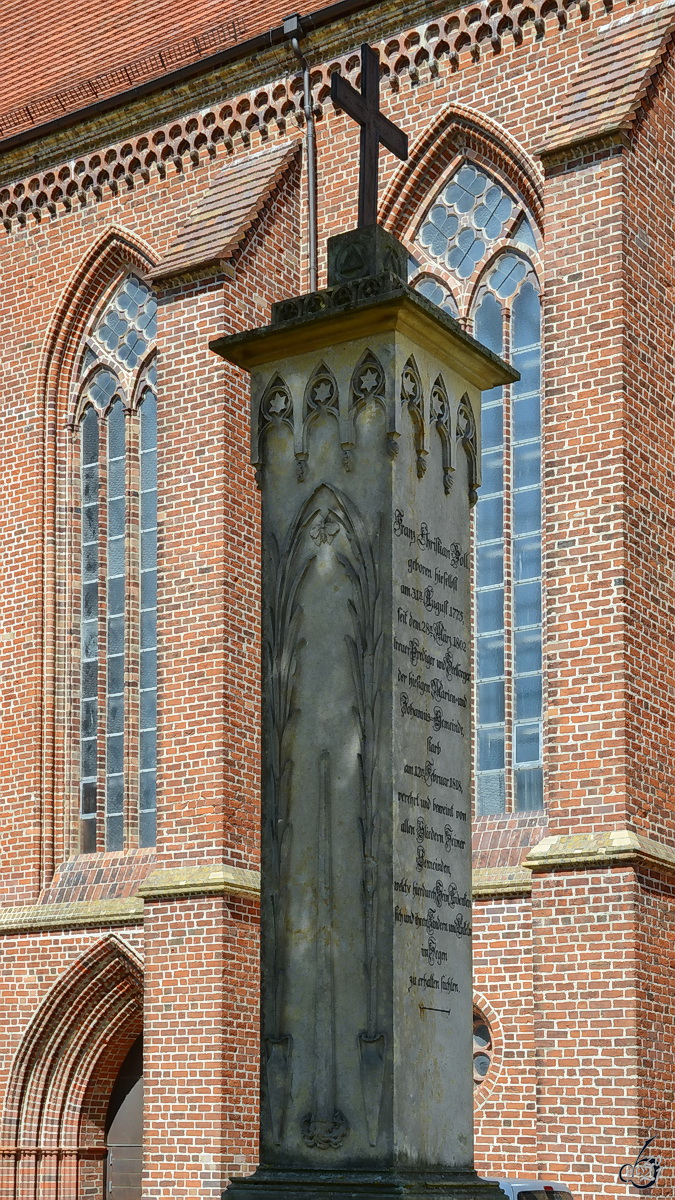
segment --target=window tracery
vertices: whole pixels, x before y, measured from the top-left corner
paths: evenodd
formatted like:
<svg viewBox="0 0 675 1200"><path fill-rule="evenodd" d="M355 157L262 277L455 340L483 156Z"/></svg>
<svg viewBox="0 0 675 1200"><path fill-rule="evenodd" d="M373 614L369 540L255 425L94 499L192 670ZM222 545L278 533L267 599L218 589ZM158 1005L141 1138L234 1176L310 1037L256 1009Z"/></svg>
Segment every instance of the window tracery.
<svg viewBox="0 0 675 1200"><path fill-rule="evenodd" d="M509 388L496 388L482 395L482 483L475 512L475 575L476 799L478 816L533 810L543 807L542 756L543 677L542 666L540 303L536 269L537 243L532 219L519 198L483 168L465 161L458 165L422 218L415 241L413 287L452 314L445 295L453 296L455 311L485 346L511 360L521 373L521 380Z"/></svg>
<svg viewBox="0 0 675 1200"><path fill-rule="evenodd" d="M75 438L79 445L80 538L79 543L79 807L80 851L119 850L137 842L140 846L154 845L156 796L156 593L157 571L156 536L156 373L152 359L156 325L156 301L150 289L134 275L128 275L116 288L86 337L77 381Z"/></svg>

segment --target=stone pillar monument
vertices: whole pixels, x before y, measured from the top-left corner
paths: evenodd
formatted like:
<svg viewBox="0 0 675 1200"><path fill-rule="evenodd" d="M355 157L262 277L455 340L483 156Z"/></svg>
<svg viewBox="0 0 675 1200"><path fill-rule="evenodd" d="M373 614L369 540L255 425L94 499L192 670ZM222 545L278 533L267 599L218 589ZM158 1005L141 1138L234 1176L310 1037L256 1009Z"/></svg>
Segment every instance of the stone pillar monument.
<svg viewBox="0 0 675 1200"><path fill-rule="evenodd" d="M518 376L406 283L407 255L400 243L376 225L329 240L328 289L275 304L270 326L212 342L217 354L251 371L251 452L262 494L263 630L261 1166L251 1178L232 1183L227 1200L261 1197L451 1196L463 1200L502 1195L473 1172L471 920L471 621L469 511L479 480L480 392Z"/></svg>

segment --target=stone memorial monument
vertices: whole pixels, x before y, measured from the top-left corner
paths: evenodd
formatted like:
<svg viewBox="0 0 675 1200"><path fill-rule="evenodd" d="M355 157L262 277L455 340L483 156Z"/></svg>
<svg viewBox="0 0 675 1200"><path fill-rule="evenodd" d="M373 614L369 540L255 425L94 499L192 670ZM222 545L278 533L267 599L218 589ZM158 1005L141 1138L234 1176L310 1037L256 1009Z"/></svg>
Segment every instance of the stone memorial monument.
<svg viewBox="0 0 675 1200"><path fill-rule="evenodd" d="M479 481L480 391L518 378L515 372L407 285L407 253L398 241L376 224L364 224L373 208L362 175L361 225L328 242L328 288L275 304L270 326L213 341L214 351L251 372L251 454L262 495L263 636L261 1137L259 1170L231 1184L227 1200L261 1197L452 1196L459 1200L498 1200L499 1189L478 1179L473 1169L471 922L471 622L469 512ZM395 141L378 109L372 70L366 69L357 120L374 125L363 140ZM349 106L344 80L337 102Z"/></svg>

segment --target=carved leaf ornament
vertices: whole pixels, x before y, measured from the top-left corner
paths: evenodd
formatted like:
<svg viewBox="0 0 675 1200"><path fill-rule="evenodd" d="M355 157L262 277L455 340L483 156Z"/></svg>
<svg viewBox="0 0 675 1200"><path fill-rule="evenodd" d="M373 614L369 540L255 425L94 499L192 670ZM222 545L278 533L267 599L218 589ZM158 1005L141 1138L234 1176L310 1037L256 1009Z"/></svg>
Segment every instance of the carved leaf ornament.
<svg viewBox="0 0 675 1200"><path fill-rule="evenodd" d="M290 866L288 853L292 831L288 806L292 766L285 737L293 712L294 681L299 652L304 644L299 634L303 611L298 601L299 590L316 553L310 547L332 547L339 533L343 533L349 551L336 547L333 552L352 586L349 602L353 633L345 638L354 689L359 744L361 887L364 928L364 964L366 979L365 1029L358 1034L362 1090L369 1141L374 1145L377 1140L387 1046L386 1035L378 1031L378 966L377 921L379 805L381 786L376 751L381 705L384 659L381 592L378 565L379 533L373 545L359 511L347 496L327 485L321 485L299 510L281 547L272 539L271 577L275 580L273 598L269 608L266 648L268 679L266 699L268 817L271 851L268 890L272 911L272 935L273 991L271 1036L266 1037L270 1104L281 1111L271 1114L275 1139L279 1141L290 1084L290 1038L283 1034L286 883ZM345 1116L336 1109L329 1113L308 1114L301 1125L305 1144L327 1149L339 1146L350 1130Z"/></svg>

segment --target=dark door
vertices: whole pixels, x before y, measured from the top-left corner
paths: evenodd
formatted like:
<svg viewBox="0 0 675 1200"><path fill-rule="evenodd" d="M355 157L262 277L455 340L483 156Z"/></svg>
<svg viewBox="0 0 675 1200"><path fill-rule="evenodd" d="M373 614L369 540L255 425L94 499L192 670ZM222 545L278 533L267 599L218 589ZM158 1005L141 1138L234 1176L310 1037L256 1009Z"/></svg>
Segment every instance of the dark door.
<svg viewBox="0 0 675 1200"><path fill-rule="evenodd" d="M133 1047L121 1070L111 1098L107 1139L108 1152L106 1167L106 1200L142 1200L142 1149L143 1103L142 1047Z"/></svg>

